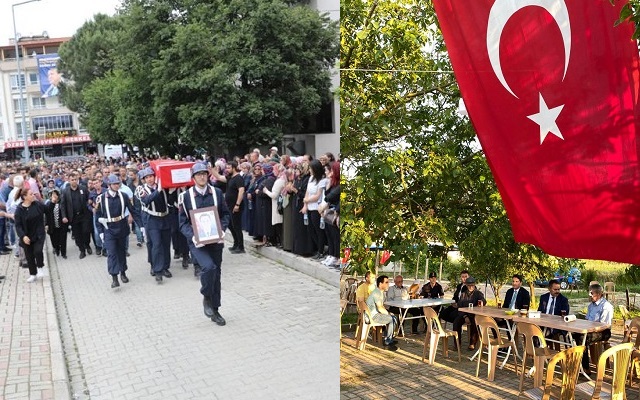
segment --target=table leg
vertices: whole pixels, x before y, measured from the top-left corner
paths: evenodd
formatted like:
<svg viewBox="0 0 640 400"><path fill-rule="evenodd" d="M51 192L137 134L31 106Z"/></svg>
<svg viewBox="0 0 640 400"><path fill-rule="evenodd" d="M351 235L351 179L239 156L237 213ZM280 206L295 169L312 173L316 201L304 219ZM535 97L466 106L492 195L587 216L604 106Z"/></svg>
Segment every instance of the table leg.
<svg viewBox="0 0 640 400"><path fill-rule="evenodd" d="M581 362L580 367L580 372L583 376L589 380L591 380L591 378L584 370ZM586 341L587 333L584 333L583 335L582 342L581 346L585 346L585 351L587 351L590 349L586 348ZM569 332L570 337L570 341L575 344L575 342L572 337L570 333Z"/></svg>
<svg viewBox="0 0 640 400"><path fill-rule="evenodd" d="M405 337L403 326L404 321L406 317L407 311L408 313L408 308L400 308L399 323L399 328L398 332L399 336Z"/></svg>
<svg viewBox="0 0 640 400"><path fill-rule="evenodd" d="M515 335L516 329L515 330L516 326L514 322L513 325L511 320L505 319L507 326L507 331L509 332L510 340L514 345L515 353L517 359L522 359L519 355L517 350L517 346L515 341L516 337ZM511 346L507 349L507 353L499 369L503 369L507 362L510 355L511 350Z"/></svg>

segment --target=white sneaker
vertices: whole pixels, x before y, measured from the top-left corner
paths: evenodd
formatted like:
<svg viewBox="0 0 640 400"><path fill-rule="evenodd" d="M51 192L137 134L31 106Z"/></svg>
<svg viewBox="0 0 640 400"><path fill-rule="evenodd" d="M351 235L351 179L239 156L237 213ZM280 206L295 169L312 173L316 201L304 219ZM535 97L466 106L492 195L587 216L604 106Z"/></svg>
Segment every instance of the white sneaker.
<svg viewBox="0 0 640 400"><path fill-rule="evenodd" d="M322 263L323 264L327 266L328 266L335 262L335 258L334 257L329 255Z"/></svg>
<svg viewBox="0 0 640 400"><path fill-rule="evenodd" d="M38 268L36 277L37 276L38 278L42 278L46 276L47 276L47 274L44 267L42 268Z"/></svg>
<svg viewBox="0 0 640 400"><path fill-rule="evenodd" d="M31 276L27 279L27 283L31 283L35 282L37 278L36 275L29 275Z"/></svg>

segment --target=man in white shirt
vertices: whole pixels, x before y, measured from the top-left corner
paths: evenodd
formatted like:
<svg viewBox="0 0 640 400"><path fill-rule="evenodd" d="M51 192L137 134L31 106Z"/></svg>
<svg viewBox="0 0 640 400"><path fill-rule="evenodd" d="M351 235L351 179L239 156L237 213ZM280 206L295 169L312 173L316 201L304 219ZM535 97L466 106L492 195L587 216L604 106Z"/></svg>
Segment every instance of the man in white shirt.
<svg viewBox="0 0 640 400"><path fill-rule="evenodd" d="M610 326L612 322L614 311L613 305L606 300L603 295L603 288L598 284L594 284L589 287L589 293L591 297L591 302L588 306L586 320L602 322ZM587 347L583 355L582 362L583 369L586 374L590 374L589 345L600 341L605 342L609 340L611 336L611 330L608 328L600 332L591 332L587 334L585 343ZM583 338L582 334L572 334L577 343L581 343Z"/></svg>
<svg viewBox="0 0 640 400"><path fill-rule="evenodd" d="M394 285L389 288L386 294L386 301L401 300L409 300L410 296L407 287L403 286L403 278L401 275L397 275L394 279ZM412 319L412 334L418 334L418 329L419 319ZM396 315L401 315L402 310L394 306L389 307L389 312ZM422 315L421 314L418 308L410 308L408 311L409 315L416 316Z"/></svg>

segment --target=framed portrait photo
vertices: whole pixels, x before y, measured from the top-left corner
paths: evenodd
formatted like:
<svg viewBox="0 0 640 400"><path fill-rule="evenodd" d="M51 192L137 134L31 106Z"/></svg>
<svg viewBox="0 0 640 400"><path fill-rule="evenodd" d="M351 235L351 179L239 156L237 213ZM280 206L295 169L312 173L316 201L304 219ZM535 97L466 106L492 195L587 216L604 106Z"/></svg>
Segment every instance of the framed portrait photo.
<svg viewBox="0 0 640 400"><path fill-rule="evenodd" d="M191 221L194 233L195 241L199 244L204 244L220 243L224 241L222 228L217 208L218 207L212 206L189 211Z"/></svg>

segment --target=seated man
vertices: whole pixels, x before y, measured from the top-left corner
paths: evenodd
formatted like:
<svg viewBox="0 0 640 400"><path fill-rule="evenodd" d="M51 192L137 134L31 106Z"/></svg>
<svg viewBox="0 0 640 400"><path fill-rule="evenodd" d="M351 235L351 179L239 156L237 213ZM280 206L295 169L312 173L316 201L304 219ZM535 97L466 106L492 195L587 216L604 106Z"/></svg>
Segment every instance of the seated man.
<svg viewBox="0 0 640 400"><path fill-rule="evenodd" d="M440 318L452 324L457 315L457 303L459 299L461 293L466 292L467 288L465 284L466 280L469 276L468 270L463 270L460 274L461 283L457 285L456 289L452 298L454 302L452 305L443 310L440 314Z"/></svg>
<svg viewBox="0 0 640 400"><path fill-rule="evenodd" d="M526 289L521 287L522 283L522 276L515 273L512 277L512 288L508 289L505 296L505 299L502 305L503 308L516 309L528 309L530 304L530 294Z"/></svg>
<svg viewBox="0 0 640 400"><path fill-rule="evenodd" d="M442 287L437 281L437 276L435 272L431 272L429 275L429 282L423 286L420 293L420 297L424 298L437 299L444 297L444 292ZM433 308L436 313L439 313L440 306L434 306Z"/></svg>
<svg viewBox="0 0 640 400"><path fill-rule="evenodd" d="M599 332L591 332L587 334L585 345L588 346L583 355L582 362L583 369L586 374L590 374L589 349L589 345L601 341L607 342L611 336L611 331L610 327L614 312L614 306L603 297L603 288L598 284L594 284L589 286L591 302L588 306L586 320L593 321L598 321L609 325L609 328ZM583 335L577 333L572 335L577 343L582 343Z"/></svg>
<svg viewBox="0 0 640 400"><path fill-rule="evenodd" d="M568 315L570 308L568 299L560 293L560 281L553 279L549 281L548 288L549 292L541 296L538 309L541 313L561 316L564 311L564 315ZM551 329L547 329L546 336L547 338L551 338L557 340L557 336L566 336L566 331Z"/></svg>
<svg viewBox="0 0 640 400"><path fill-rule="evenodd" d="M361 300L366 302L366 301L370 294L375 288L375 282L374 284L375 276L369 270L365 274L365 278L364 282L359 285L356 290L356 302Z"/></svg>
<svg viewBox="0 0 640 400"><path fill-rule="evenodd" d="M398 320L396 316L389 313L384 306L384 293L389 289L389 281L387 276L383 275L378 277L376 281L377 287L372 291L367 300L366 303L374 323L387 325L383 346L387 349L393 351L397 350L395 344L398 342L394 340L395 330L398 324Z"/></svg>
<svg viewBox="0 0 640 400"><path fill-rule="evenodd" d="M390 287L387 292L386 299L387 301L400 300L409 300L410 296L407 288L403 284L403 278L400 274L394 278L394 285ZM418 316L422 315L420 308L409 308L407 312L409 314L412 316ZM412 334L418 334L418 326L420 319L412 319ZM402 311L397 307L393 306L389 308L389 312L396 315L400 315Z"/></svg>
<svg viewBox="0 0 640 400"><path fill-rule="evenodd" d="M470 343L468 349L470 350L474 350L478 339L478 334L477 327L475 323L475 315L471 314L465 313L465 309L469 307L470 303L476 307L481 300L484 306L486 303L483 293L476 289L474 277L468 277L465 282L467 290L461 293L460 298L457 303L457 310L455 318L453 322L453 330L458 331L458 337L461 341L462 333L462 326L466 323L465 319L469 320L470 324L468 327L470 334Z"/></svg>

